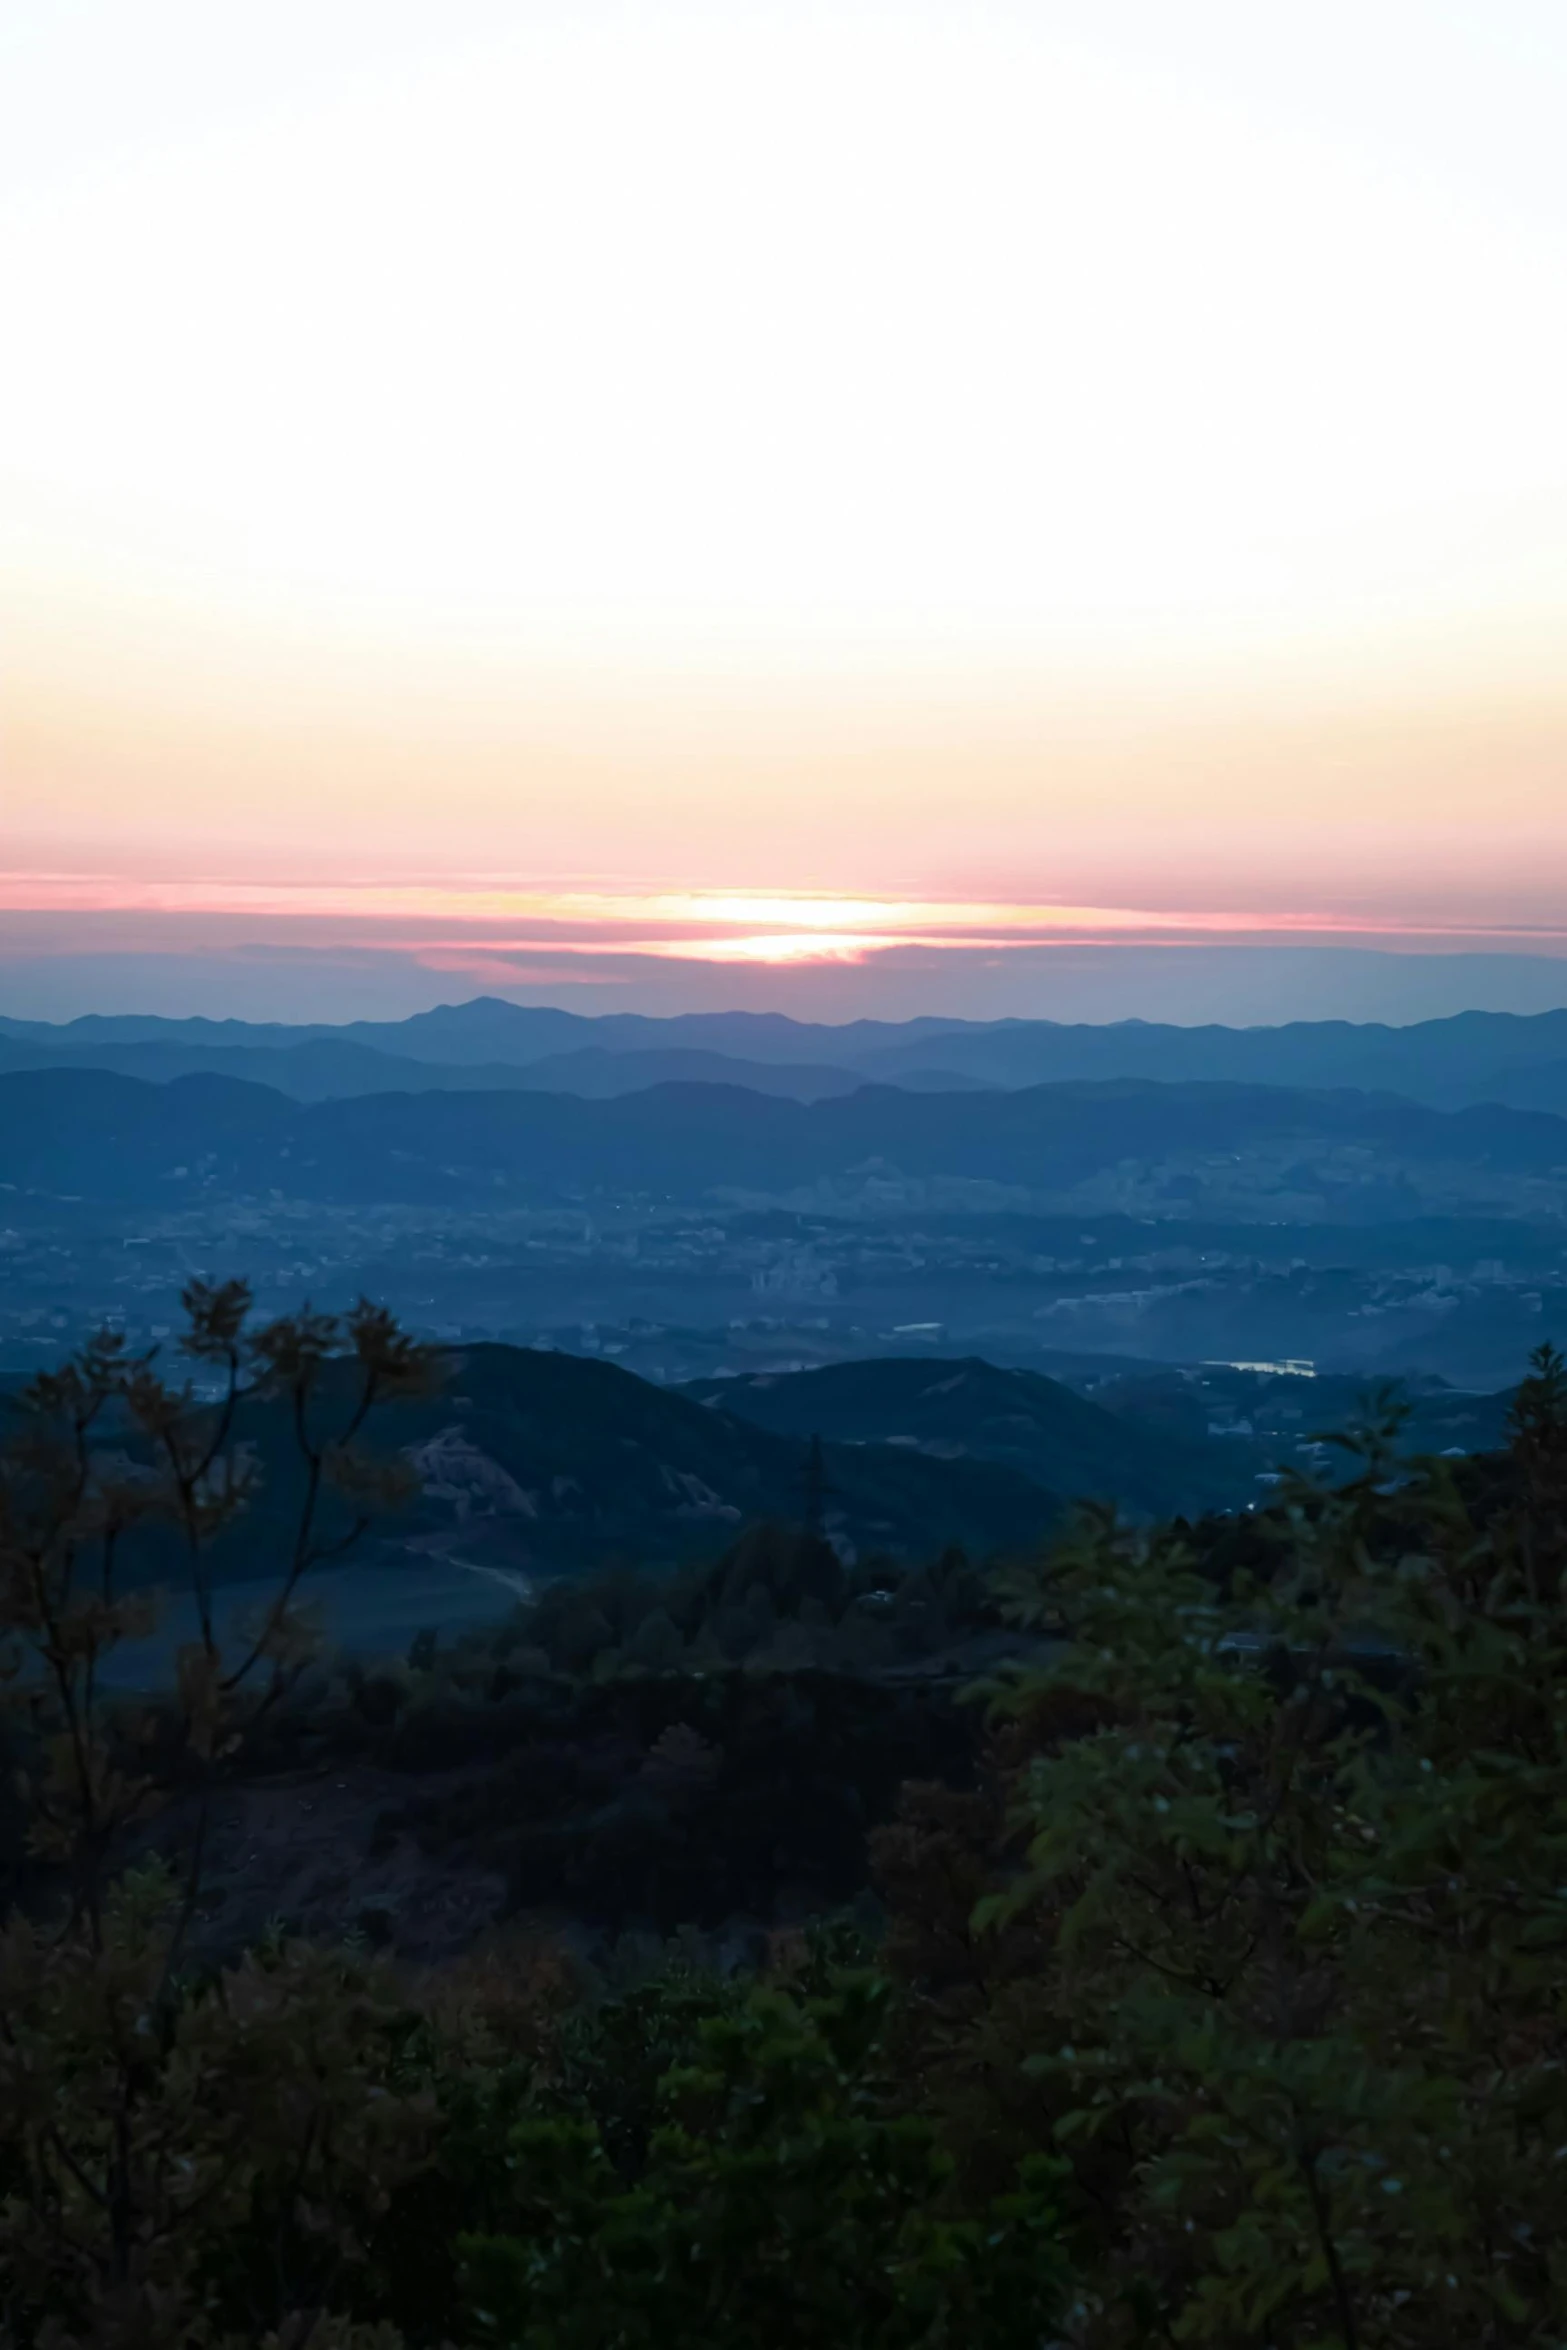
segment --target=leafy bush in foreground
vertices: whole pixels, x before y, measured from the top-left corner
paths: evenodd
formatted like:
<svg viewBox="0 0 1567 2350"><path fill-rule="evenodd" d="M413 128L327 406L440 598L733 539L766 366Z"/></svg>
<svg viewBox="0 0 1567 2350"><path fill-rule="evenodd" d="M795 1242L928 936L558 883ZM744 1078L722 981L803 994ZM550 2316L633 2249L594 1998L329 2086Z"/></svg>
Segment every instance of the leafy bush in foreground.
<svg viewBox="0 0 1567 2350"><path fill-rule="evenodd" d="M465 2237L462 2252L480 2338L531 2350L678 2350L697 2341L719 2350L793 2350L826 2343L880 2350L976 2342L1002 2350L1033 2350L1060 2303L1062 2275L1050 2163L1027 2164L1013 2192L970 2217L950 2197L951 2166L928 2119L899 2109L881 2059L890 1986L875 1974L839 1974L814 1998L788 1988L754 1989L698 2022L686 2060L658 2079L653 2126L637 2149L620 2148L590 2107L528 2114L509 2131L506 2164L512 2200L503 2230Z"/></svg>
<svg viewBox="0 0 1567 2350"><path fill-rule="evenodd" d="M1458 2350L1567 2340L1567 1619L1567 1375L1547 1349L1515 1401L1512 1452L1489 1488L1465 1496L1448 1463L1397 1464L1391 1420L1359 1438L1357 1472L1334 1491L1298 1484L1278 1514L1270 1571L1217 1582L1178 1534L1140 1537L1093 1519L1014 1602L1024 1621L1064 1612L1072 1639L1051 1668L1021 1674L999 1699L1030 1750L1012 1780L1022 1865L982 1903L979 1923L1037 1935L1011 2052L1039 2092L1036 2122L1073 2161L1084 2290L1073 2339L1099 2346L1154 2338L1224 2350L1337 2343L1349 2350Z"/></svg>

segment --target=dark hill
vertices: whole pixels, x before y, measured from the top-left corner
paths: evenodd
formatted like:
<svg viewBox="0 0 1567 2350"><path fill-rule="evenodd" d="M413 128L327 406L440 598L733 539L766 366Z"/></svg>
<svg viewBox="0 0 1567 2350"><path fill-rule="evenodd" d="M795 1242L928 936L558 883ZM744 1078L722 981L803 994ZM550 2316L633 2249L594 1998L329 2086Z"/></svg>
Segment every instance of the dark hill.
<svg viewBox="0 0 1567 2350"><path fill-rule="evenodd" d="M1213 1200L1240 1217L1375 1220L1486 1201L1506 1212L1517 1194L1543 1215L1561 1214L1567 1177L1567 1120L1499 1107L1444 1113L1390 1096L1227 1085L1076 1084L954 1097L872 1088L808 1105L723 1086L665 1086L600 1102L532 1092L395 1094L299 1106L273 1090L209 1076L153 1086L95 1071L43 1071L0 1077L0 1184L118 1204L180 1204L202 1196L281 1194L319 1203L472 1206L602 1195L692 1201L722 1190L774 1199L825 1185L883 1199L909 1181L1005 1185L1016 1195L1140 1214L1189 1212Z"/></svg>
<svg viewBox="0 0 1567 2350"><path fill-rule="evenodd" d="M543 1090L601 1099L670 1082L731 1085L806 1102L852 1092L867 1081L858 1071L825 1063L751 1061L693 1047L614 1052L597 1045L525 1062L430 1062L330 1035L290 1043L124 1040L49 1042L0 1031L0 1074L48 1070L105 1071L163 1085L190 1076L216 1076L272 1087L299 1101L314 1102L393 1092ZM981 1081L913 1065L896 1080L904 1089L970 1091Z"/></svg>
<svg viewBox="0 0 1567 2350"><path fill-rule="evenodd" d="M1388 1090L1444 1108L1518 1098L1504 1089L1508 1074L1567 1057L1567 1009L1528 1016L1475 1012L1400 1027L1338 1020L1288 1023L1277 1027L1178 1027L1137 1020L1103 1025L1016 1021L970 1026L941 1040L942 1063L994 1085L1016 1088L1046 1083L1140 1079L1168 1083L1268 1083L1286 1087ZM901 1067L932 1058L926 1040L891 1036L858 1057L865 1074L897 1082Z"/></svg>
<svg viewBox="0 0 1567 2350"><path fill-rule="evenodd" d="M101 1071L52 1068L0 1076L0 1181L15 1188L110 1202L130 1201L175 1204L196 1185L219 1180L229 1190L243 1171L276 1153L295 1106L272 1089L218 1077L190 1077L165 1086Z"/></svg>
<svg viewBox="0 0 1567 2350"><path fill-rule="evenodd" d="M1562 1059L1518 1064L1486 1077L1482 1082L1487 1099L1509 1107L1542 1111L1559 1116L1567 1116L1567 1054Z"/></svg>
<svg viewBox="0 0 1567 2350"><path fill-rule="evenodd" d="M405 1451L417 1468L422 1492L363 1556L380 1556L390 1573L410 1548L501 1575L550 1575L611 1565L663 1566L718 1558L744 1525L762 1520L799 1521L805 1505L805 1444L648 1383L610 1363L487 1343L453 1355L445 1388L428 1401L383 1412L367 1434L374 1447ZM935 1459L894 1447L828 1446L826 1529L846 1561L878 1553L917 1562L956 1544L977 1558L1030 1549L1061 1512L1058 1500L1016 1466L976 1459ZM263 1483L250 1513L222 1538L213 1556L221 1580L268 1575L284 1552L297 1478L289 1432L272 1407L251 1407L239 1430L262 1462ZM177 1580L178 1562L144 1538L132 1568L144 1580Z"/></svg>
<svg viewBox="0 0 1567 2350"><path fill-rule="evenodd" d="M648 1564L709 1555L726 1547L739 1524L760 1519L799 1520L804 1506L805 1446L787 1433L762 1429L603 1362L497 1345L466 1348L456 1360L448 1396L421 1410L431 1480L463 1485L459 1466L472 1452L495 1464L530 1503L522 1514L497 1509L484 1536L540 1564L587 1565L613 1556ZM954 1542L979 1554L1031 1545L1060 1508L1054 1496L1016 1466L912 1456L895 1447L828 1447L828 1529L843 1548L920 1559ZM463 1508L428 1491L422 1514L461 1518ZM479 1529L478 1496L463 1523L470 1534Z"/></svg>
<svg viewBox="0 0 1567 2350"><path fill-rule="evenodd" d="M977 1358L945 1361L924 1356L856 1361L790 1374L758 1374L693 1382L681 1392L780 1434L801 1438L813 1433L859 1444L891 1445L921 1458L986 1460L1008 1464L1068 1498L1109 1499L1155 1516L1235 1502L1236 1467L1213 1448L1187 1444L1123 1420L1053 1379L1025 1370L1003 1369Z"/></svg>

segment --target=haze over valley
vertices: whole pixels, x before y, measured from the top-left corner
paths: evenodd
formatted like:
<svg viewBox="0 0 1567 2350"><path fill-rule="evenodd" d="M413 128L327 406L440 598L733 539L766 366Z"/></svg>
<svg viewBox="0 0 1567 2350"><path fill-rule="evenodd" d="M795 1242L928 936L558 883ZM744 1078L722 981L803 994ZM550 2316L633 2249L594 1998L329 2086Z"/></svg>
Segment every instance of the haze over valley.
<svg viewBox="0 0 1567 2350"><path fill-rule="evenodd" d="M423 1500L365 1563L322 1582L335 1638L373 1645L492 1619L543 1582L626 1558L666 1570L719 1554L745 1524L816 1509L841 1558L915 1558L946 1542L983 1557L1029 1548L1081 1498L1140 1514L1256 1511L1284 1474L1331 1469L1321 1432L1353 1421L1379 1382L1399 1383L1412 1447L1461 1456L1495 1444L1529 1354L1567 1324L1567 1014L1470 1015L1398 1029L1328 1022L1270 1029L917 1021L826 1026L750 1014L601 1019L482 998L395 1023L297 1029L121 1015L0 1026L0 1361L14 1383L108 1325L130 1349L168 1353L190 1281L246 1280L263 1315L378 1301L449 1358L447 1389L411 1450ZM263 1517L222 1569L244 1589L267 1538ZM808 1447L820 1440L822 1502L808 1503Z"/></svg>
<svg viewBox="0 0 1567 2350"><path fill-rule="evenodd" d="M491 1339L607 1356L658 1380L934 1348L1092 1375L1096 1357L1172 1363L1306 1359L1324 1373L1438 1375L1463 1386L1500 1388L1557 1320L1567 1279L1567 1015L1473 1015L1396 1030L1327 1023L1272 1030L917 1022L830 1028L742 1015L600 1022L483 999L380 1029L293 1031L126 1018L5 1026L0 1041L0 1239L6 1270L0 1336L6 1359L25 1363L110 1310L138 1343L166 1329L191 1272L246 1272L270 1304L376 1295L444 1341Z"/></svg>

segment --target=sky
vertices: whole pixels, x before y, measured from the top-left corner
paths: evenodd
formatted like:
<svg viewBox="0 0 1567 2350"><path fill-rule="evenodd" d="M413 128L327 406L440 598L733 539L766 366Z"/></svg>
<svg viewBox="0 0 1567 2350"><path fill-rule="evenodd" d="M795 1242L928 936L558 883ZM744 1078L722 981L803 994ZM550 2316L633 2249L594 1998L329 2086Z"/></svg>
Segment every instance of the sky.
<svg viewBox="0 0 1567 2350"><path fill-rule="evenodd" d="M0 627L0 1010L41 1018L109 1008L354 1018L484 990L605 1010L770 1003L827 1017L940 1011L1251 1018L1567 1004L1567 13L1558 0L724 0L136 0L0 0Z"/></svg>

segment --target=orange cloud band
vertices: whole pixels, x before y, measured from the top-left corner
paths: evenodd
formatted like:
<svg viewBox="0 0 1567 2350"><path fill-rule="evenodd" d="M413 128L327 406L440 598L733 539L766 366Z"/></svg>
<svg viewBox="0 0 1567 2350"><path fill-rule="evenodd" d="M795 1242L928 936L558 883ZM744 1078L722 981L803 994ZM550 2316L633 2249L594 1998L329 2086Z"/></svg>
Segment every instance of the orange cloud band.
<svg viewBox="0 0 1567 2350"><path fill-rule="evenodd" d="M1567 950L1567 924L1500 922L1446 914L1387 916L1359 907L1256 911L1242 908L1130 907L997 901L852 897L808 892L548 890L465 876L434 884L237 882L224 878L141 880L110 874L0 871L0 912L62 920L69 930L94 917L130 918L152 926L220 923L333 933L443 961L468 954L632 955L716 963L795 965L812 962L857 962L896 950L937 949L1000 953L1054 943L1251 942L1290 938L1375 940L1388 945L1496 945Z"/></svg>

